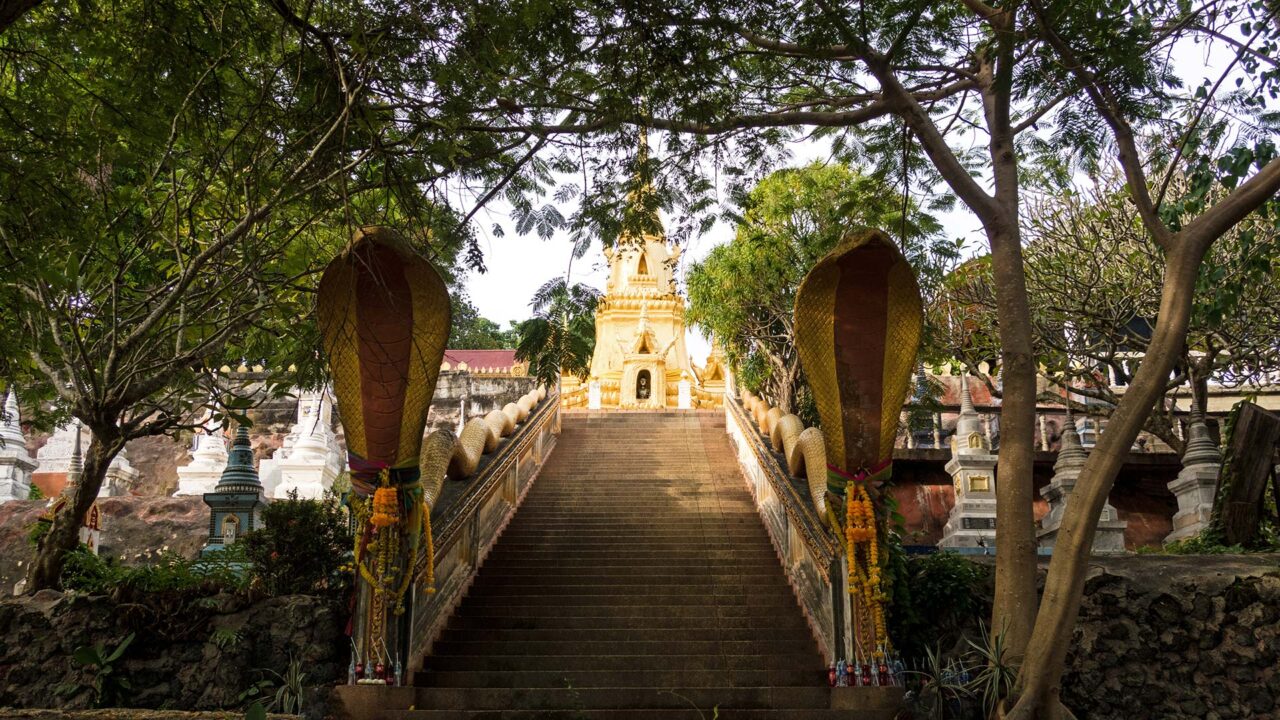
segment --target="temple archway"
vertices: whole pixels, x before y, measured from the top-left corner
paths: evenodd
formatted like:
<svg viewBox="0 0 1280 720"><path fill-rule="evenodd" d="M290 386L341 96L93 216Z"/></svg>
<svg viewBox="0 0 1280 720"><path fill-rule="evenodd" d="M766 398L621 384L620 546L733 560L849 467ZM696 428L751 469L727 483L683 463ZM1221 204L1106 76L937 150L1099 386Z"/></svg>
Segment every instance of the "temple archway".
<svg viewBox="0 0 1280 720"><path fill-rule="evenodd" d="M636 388L635 396L637 400L646 400L650 398L652 385L651 373L646 369L642 369L637 373Z"/></svg>

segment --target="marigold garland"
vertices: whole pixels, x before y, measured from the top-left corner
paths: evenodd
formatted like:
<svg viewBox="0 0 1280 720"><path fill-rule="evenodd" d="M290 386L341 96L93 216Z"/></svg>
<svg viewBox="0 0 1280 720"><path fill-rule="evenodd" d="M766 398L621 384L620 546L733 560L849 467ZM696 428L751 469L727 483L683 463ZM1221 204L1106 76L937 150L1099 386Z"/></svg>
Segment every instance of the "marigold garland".
<svg viewBox="0 0 1280 720"><path fill-rule="evenodd" d="M862 621L858 623L859 645L875 657L880 657L888 641L885 625L884 610L885 597L881 580L881 558L874 505L864 484L850 479L846 486L845 540L849 567L849 593L857 599Z"/></svg>
<svg viewBox="0 0 1280 720"><path fill-rule="evenodd" d="M373 501L373 513L369 521L378 528L392 526L399 521L399 502L397 490L388 484L384 484L375 491Z"/></svg>

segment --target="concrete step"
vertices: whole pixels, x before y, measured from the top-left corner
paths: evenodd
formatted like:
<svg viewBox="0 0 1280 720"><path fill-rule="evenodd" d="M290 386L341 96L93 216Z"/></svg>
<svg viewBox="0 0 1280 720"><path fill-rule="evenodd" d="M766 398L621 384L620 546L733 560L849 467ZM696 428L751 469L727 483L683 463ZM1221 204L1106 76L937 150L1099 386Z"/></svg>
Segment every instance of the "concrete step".
<svg viewBox="0 0 1280 720"><path fill-rule="evenodd" d="M773 687L793 686L812 687L822 682L824 673L814 669L797 670L737 668L726 670L641 670L634 667L617 670L590 670L582 671L560 670L474 671L434 671L421 674L415 685L430 687L483 688L655 688L684 686Z"/></svg>
<svg viewBox="0 0 1280 720"><path fill-rule="evenodd" d="M505 641L441 641L433 645L433 653L444 655L479 655L502 654L514 656L525 655L600 655L617 654L650 656L651 667L661 667L663 657L669 655L713 655L717 654L744 655L777 653L798 654L815 649L815 642L810 638L797 634L794 638L786 642L751 640L700 640L604 641L565 639L557 640Z"/></svg>
<svg viewBox="0 0 1280 720"><path fill-rule="evenodd" d="M627 672L649 667L654 660L653 656L637 656L617 654L604 655L500 656L465 656L433 655L427 659L427 674L437 671L514 672L534 670L564 672ZM810 664L816 660L816 652L790 653L779 652L760 655L687 655L669 654L662 656L662 670L686 672L723 671L745 668L756 670L810 672ZM825 684L825 670L821 670L821 679Z"/></svg>
<svg viewBox="0 0 1280 720"><path fill-rule="evenodd" d="M510 607L521 604L524 608L549 607L574 608L577 613L583 608L596 608L611 606L634 608L646 607L670 611L689 606L752 609L756 611L800 612L793 595L781 593L745 596L678 594L640 596L631 594L586 596L479 593L474 590L464 601L480 608Z"/></svg>
<svg viewBox="0 0 1280 720"><path fill-rule="evenodd" d="M649 549L641 545L629 550L608 547L594 548L539 549L523 548L508 549L499 544L492 553L495 557L519 559L534 559L549 557L568 559L575 558L589 559L604 563L614 560L623 561L630 559L650 558L661 560L753 560L767 560L775 557L772 547L744 548L725 546L666 548Z"/></svg>
<svg viewBox="0 0 1280 720"><path fill-rule="evenodd" d="M664 606L649 602L629 603L593 603L576 605L558 602L553 602L523 605L500 599L489 598L484 601L467 599L456 614L460 617L506 617L515 618L600 617L604 618L627 617L654 618L678 617L683 618L728 618L757 617L764 615L786 613L798 615L794 599L789 606L780 600L774 603L760 604L732 603L689 603L677 606Z"/></svg>
<svg viewBox="0 0 1280 720"><path fill-rule="evenodd" d="M518 708L523 710L602 709L688 709L690 705L710 709L714 707L750 709L828 709L830 700L828 687L690 687L676 686L668 689L644 688L443 688L418 687L415 696L418 707L446 710L506 710Z"/></svg>
<svg viewBox="0 0 1280 720"><path fill-rule="evenodd" d="M550 628L493 628L479 629L450 627L441 634L440 642L517 642L521 643L552 642L644 642L648 643L669 642L708 642L719 641L730 642L777 643L781 645L795 642L797 634L793 628L748 627L740 628L705 627L701 628L602 628L580 629Z"/></svg>
<svg viewBox="0 0 1280 720"><path fill-rule="evenodd" d="M668 615L660 617L626 616L575 616L553 617L484 615L459 615L452 617L447 627L463 630L483 629L510 630L552 629L563 630L613 630L636 629L691 630L710 628L731 630L765 628L777 628L792 631L805 631L808 627L804 620L789 614L777 615L762 614L737 617Z"/></svg>
<svg viewBox="0 0 1280 720"><path fill-rule="evenodd" d="M797 709L775 710L716 708L705 709L625 709L603 710L598 709L481 711L426 710L394 711L382 715L389 720L710 720L714 717L718 720L849 720L851 716L848 710L814 709ZM872 714L858 714L856 720L893 720L893 713Z"/></svg>
<svg viewBox="0 0 1280 720"><path fill-rule="evenodd" d="M552 456L480 571L413 681L413 699L380 716L408 720L451 719L530 720L540 718L620 720L697 718L827 720L851 715L833 710L822 659L744 481L724 430L723 415L640 414L565 416L563 433ZM890 720L891 715L868 714L857 720Z"/></svg>
<svg viewBox="0 0 1280 720"><path fill-rule="evenodd" d="M474 586L467 596L478 599L500 597L514 598L529 597L577 597L608 602L605 598L616 597L633 597L655 602L671 602L674 598L682 602L688 597L699 596L714 598L718 603L733 604L740 598L744 601L765 601L780 597L790 598L789 586L784 583L777 582L769 585L723 585L711 586L678 584L666 585L625 585L619 584L585 585L550 584L514 586L486 584Z"/></svg>

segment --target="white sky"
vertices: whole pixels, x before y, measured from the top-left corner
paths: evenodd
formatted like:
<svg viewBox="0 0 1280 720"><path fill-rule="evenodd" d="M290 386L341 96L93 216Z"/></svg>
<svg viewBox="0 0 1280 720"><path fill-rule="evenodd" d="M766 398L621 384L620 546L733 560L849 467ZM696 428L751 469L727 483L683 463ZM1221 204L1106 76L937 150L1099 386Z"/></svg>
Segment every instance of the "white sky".
<svg viewBox="0 0 1280 720"><path fill-rule="evenodd" d="M535 290L549 279L563 275L568 264L571 244L567 232L561 231L545 242L534 235L518 236L509 215L510 206L503 202L496 202L476 215L474 222L488 270L485 274L471 273L466 280L471 299L482 315L506 328L511 321L527 319L530 315L528 303ZM1176 71L1191 88L1205 76L1214 81L1231 57L1218 44L1208 53L1205 46L1185 43L1176 47L1171 60ZM979 221L958 201L954 210L938 215L947 237L964 239L966 255L986 250L986 240ZM718 221L708 233L691 238L683 249L676 275L682 287L688 265L705 257L712 248L731 239L735 228ZM574 260L571 281L586 283L604 291L607 272L601 246L597 242L583 259ZM788 166L797 167L813 161L828 159L829 148L824 142L797 142L790 147L793 157ZM690 327L687 333L687 345L691 360L701 366L709 353L709 345L697 329ZM504 237L494 237L489 230L496 223L504 227ZM670 217L663 216L667 227L671 227ZM974 142L985 142L985 138L973 138Z"/></svg>

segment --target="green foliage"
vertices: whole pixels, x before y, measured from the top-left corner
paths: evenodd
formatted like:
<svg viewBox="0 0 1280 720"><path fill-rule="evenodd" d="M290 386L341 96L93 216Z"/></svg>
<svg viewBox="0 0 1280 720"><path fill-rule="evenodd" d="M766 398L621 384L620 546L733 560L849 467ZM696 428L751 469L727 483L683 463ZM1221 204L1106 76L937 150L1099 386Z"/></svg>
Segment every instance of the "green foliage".
<svg viewBox="0 0 1280 720"><path fill-rule="evenodd" d="M247 587L249 578L244 555L238 547L234 546L222 552L192 560L171 551L161 551L152 563L132 567L122 565L113 558L101 558L82 545L66 555L61 581L65 589L91 594L107 594L123 590L141 593L162 593L173 592L211 595L221 591L241 590Z"/></svg>
<svg viewBox="0 0 1280 720"><path fill-rule="evenodd" d="M515 347L519 333L514 329L503 331L497 323L480 315L478 310L470 301L464 290L455 290L451 293L452 315L452 326L448 346L452 349L502 349Z"/></svg>
<svg viewBox="0 0 1280 720"><path fill-rule="evenodd" d="M267 711L261 702L255 701L247 708L245 715L245 720L267 720Z"/></svg>
<svg viewBox="0 0 1280 720"><path fill-rule="evenodd" d="M113 649L108 651L103 643L79 647L73 652L72 661L92 675L91 686L94 692L94 704L98 707L114 706L123 693L132 689L130 681L119 669L116 665L135 638L135 634L130 633Z"/></svg>
<svg viewBox="0 0 1280 720"><path fill-rule="evenodd" d="M251 714L258 708L264 713L273 711L288 714L302 714L304 684L307 676L302 670L302 661L291 655L288 666L283 674L271 669L258 669L256 672L263 676L238 695L239 703L249 703L247 712Z"/></svg>
<svg viewBox="0 0 1280 720"><path fill-rule="evenodd" d="M780 170L764 178L740 203L735 237L730 243L714 247L704 260L690 267L687 280L690 303L687 319L718 340L746 388L763 393L785 410L794 412L805 385L794 349L793 309L796 291L808 270L850 232L866 227L882 229L894 236L920 272L937 263L937 252L955 255L953 246L938 242L939 230L936 220L910 203L904 219L902 202L881 179L861 174L842 164L813 164L800 168Z"/></svg>
<svg viewBox="0 0 1280 720"><path fill-rule="evenodd" d="M1127 382L1137 369L1132 357L1145 355L1160 307L1165 254L1133 215L1132 203L1118 178L1104 178L1101 188L1089 194L1066 195L1033 208L1028 217L1025 268L1037 356L1047 376L1089 398L1104 412L1118 405L1121 397L1110 387L1111 372ZM1280 366L1280 296L1272 290L1280 275L1280 234L1274 214L1254 213L1226 233L1208 251L1198 277L1184 346L1176 360L1177 383L1170 383L1171 392L1212 379L1228 386L1262 382ZM952 354L971 366L998 359L1001 351L995 287L989 257L968 262L948 277L941 298L927 309L928 323L940 345L933 355ZM1161 403L1148 428L1176 449L1181 447ZM1176 176L1169 186L1169 200L1181 199L1190 191L1186 180ZM1205 201L1220 201L1226 194L1220 189L1208 193Z"/></svg>
<svg viewBox="0 0 1280 720"><path fill-rule="evenodd" d="M962 717L966 702L973 694L966 680L969 673L960 661L946 656L934 646L928 646L919 669L907 671L906 684L911 689L907 700L914 717L930 718L934 720Z"/></svg>
<svg viewBox="0 0 1280 720"><path fill-rule="evenodd" d="M1280 552L1280 538L1275 531L1273 521L1263 525L1259 538L1259 542L1249 547L1238 545L1226 545L1220 530L1210 527L1193 536L1165 544L1158 549L1144 548L1139 552L1155 554L1194 555L1212 555Z"/></svg>
<svg viewBox="0 0 1280 720"><path fill-rule="evenodd" d="M243 544L247 558L253 563L255 576L260 580L264 589L271 595L333 593L342 591L350 581L349 574L340 569L348 560L353 543L346 516L337 499L330 493L321 499L300 499L293 493L286 499L276 499L262 513L263 527L248 533L236 544Z"/></svg>
<svg viewBox="0 0 1280 720"><path fill-rule="evenodd" d="M988 613L987 588L988 569L956 553L941 552L895 560L891 542L889 576L891 583L892 601L887 620L889 634L896 648L908 659L923 659L930 644L957 642L964 630Z"/></svg>
<svg viewBox="0 0 1280 720"><path fill-rule="evenodd" d="M243 639L242 635L237 631L226 628L215 628L210 636L209 641L221 650L226 650L235 648Z"/></svg>
<svg viewBox="0 0 1280 720"><path fill-rule="evenodd" d="M41 500L46 498L42 490L36 485L32 484L29 488L27 500Z"/></svg>
<svg viewBox="0 0 1280 720"><path fill-rule="evenodd" d="M997 706L1012 693L1018 677L1020 663L1019 659L1010 656L1004 631L991 636L985 624L980 624L980 640L967 638L974 660L975 671L969 686L975 696L981 697L986 716L994 716Z"/></svg>
<svg viewBox="0 0 1280 720"><path fill-rule="evenodd" d="M529 374L550 387L555 387L562 373L584 378L588 374L595 343L594 311L600 298L599 291L579 283L568 287L564 278L556 278L547 282L537 290L530 304L535 317L518 324L519 340L516 347L515 359L529 362Z"/></svg>
<svg viewBox="0 0 1280 720"><path fill-rule="evenodd" d="M39 518L30 524L27 530L27 540L30 547L34 548L38 548L40 543L43 538L49 531L52 525L49 521L42 518Z"/></svg>
<svg viewBox="0 0 1280 720"><path fill-rule="evenodd" d="M277 709L286 714L301 714L303 707L303 690L306 674L301 671L302 660L291 656L288 667L283 675L273 670L268 670L279 679L280 685L276 692L273 705Z"/></svg>
<svg viewBox="0 0 1280 720"><path fill-rule="evenodd" d="M1012 692L1017 679L1020 665L1018 659L1010 657L1003 633L991 635L984 624L979 623L979 639L965 638L966 647L953 654L945 653L935 645L925 646L923 655L915 665L919 669L907 671L905 683L908 689L906 700L913 717L933 718L937 720L998 717L997 708Z"/></svg>

